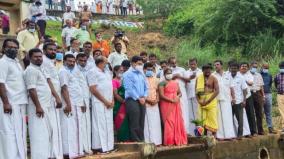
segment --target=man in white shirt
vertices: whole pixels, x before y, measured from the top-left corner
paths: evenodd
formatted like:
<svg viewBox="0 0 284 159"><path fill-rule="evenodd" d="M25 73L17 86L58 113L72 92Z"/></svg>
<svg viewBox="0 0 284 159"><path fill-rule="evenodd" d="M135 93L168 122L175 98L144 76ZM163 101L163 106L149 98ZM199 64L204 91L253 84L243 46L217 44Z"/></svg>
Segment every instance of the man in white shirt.
<svg viewBox="0 0 284 159"><path fill-rule="evenodd" d="M218 102L218 123L217 138L221 140L227 139L231 139L235 138L235 134L234 129L232 111L232 107L231 103L235 103L235 95L233 87L232 78L231 74L229 73L224 72L223 67L223 62L220 60L216 60L214 63L215 69L217 71L212 74L216 77L217 81L218 79L219 91L219 95L217 96Z"/></svg>
<svg viewBox="0 0 284 159"><path fill-rule="evenodd" d="M36 0L35 3L33 3L30 7L30 14L32 21L35 21L39 27L40 33L41 34L40 37L41 37L45 36L46 22L46 10L44 6L44 4L42 4L40 0Z"/></svg>
<svg viewBox="0 0 284 159"><path fill-rule="evenodd" d="M249 64L245 62L244 62L240 64L240 75L242 75L244 79L245 79L248 86L246 100L246 107L245 105L248 120L251 134L252 136L256 136L257 132L256 128L255 113L253 99L251 95L251 91L250 87L253 85L254 81L254 79L252 75L249 70Z"/></svg>
<svg viewBox="0 0 284 159"><path fill-rule="evenodd" d="M150 63L152 63L152 64L155 68L154 72L155 70L155 74L157 74L161 68L162 67L158 64L158 60L156 55L152 53L153 54L150 54L148 58Z"/></svg>
<svg viewBox="0 0 284 159"><path fill-rule="evenodd" d="M263 85L264 87L264 82L262 77L260 73L257 72L258 67L258 63L256 62L252 62L250 71L253 77L254 81L253 85L251 86L251 90L254 106L255 111L258 134L260 135L264 135L263 122L262 124L263 116L263 111L264 107L265 95Z"/></svg>
<svg viewBox="0 0 284 159"><path fill-rule="evenodd" d="M96 58L95 62L97 67L92 68L87 75L87 78L92 97L92 149L101 150L103 153L111 151L114 149L114 142L113 119L113 111L114 103L112 83L112 78L108 71L105 70L105 66L107 65L107 59L101 55L100 57Z"/></svg>
<svg viewBox="0 0 284 159"><path fill-rule="evenodd" d="M49 158L53 157L52 146L52 142L49 140L53 138L52 131L52 126L49 118L55 117L54 111L52 111L52 94L51 90L47 81L48 76L42 65L43 55L40 49L35 48L29 51L29 57L31 62L25 71L24 78L25 76L25 81L29 94L28 117L29 115L29 132L31 152L31 158L35 159L38 158Z"/></svg>
<svg viewBox="0 0 284 159"><path fill-rule="evenodd" d="M237 131L236 135L237 134L238 139L241 139L244 134L243 129L244 131L244 122L246 122L243 117L247 115L244 112L245 109L244 108L246 105L247 86L245 79L238 73L237 72L239 68L239 65L236 63L231 63L230 66L230 70L232 78L232 87L235 93L235 99L232 99L232 108L233 116L235 116L237 120L237 124L235 122L235 125L239 125L238 126Z"/></svg>
<svg viewBox="0 0 284 159"><path fill-rule="evenodd" d="M78 70L78 74L76 77L78 78L80 85L81 89L82 87L83 99L85 107L77 108L79 122L80 130L82 130L80 134L81 137L79 138L82 138L83 147L83 151L87 153L87 154L91 154L92 153L91 148L91 127L90 104L90 93L86 77L88 72L87 67L86 69L87 63L87 55L83 53L79 53L76 58L77 68L79 71ZM82 109L82 111L80 110L78 109Z"/></svg>
<svg viewBox="0 0 284 159"><path fill-rule="evenodd" d="M53 113L49 113L55 116L49 118L50 120L53 137L52 138L52 156L55 157L60 157L63 155L62 146L62 139L61 135L60 118L59 112L62 105L61 99L60 97L61 91L59 78L57 69L55 65L56 51L56 45L53 43L45 43L43 47L43 54L44 52L42 66L46 72L48 76L47 81L51 90L53 97L51 103L53 105L50 110L54 112Z"/></svg>
<svg viewBox="0 0 284 159"><path fill-rule="evenodd" d="M122 48L122 47L121 43L117 43L116 42L115 47L116 52L111 53L108 58L108 62L109 62L112 68L113 68L118 65L122 65L121 64L123 60L127 60L128 59L127 55L121 52Z"/></svg>
<svg viewBox="0 0 284 159"><path fill-rule="evenodd" d="M202 74L202 70L198 68L197 59L195 58L189 60L189 65L190 69L185 72L184 71L184 76L186 83L186 88L188 103L189 108L189 112L188 117L189 115L189 121L195 120L197 119L198 103L196 97L195 91L196 79L198 76ZM193 136L195 135L194 130L196 128L195 124L190 122L189 125L189 130L190 128L189 134Z"/></svg>
<svg viewBox="0 0 284 159"><path fill-rule="evenodd" d="M62 19L63 27L65 27L67 19L68 21L69 19L72 23L75 18L76 18L74 12L71 11L71 6L69 5L66 6L66 11L63 15Z"/></svg>
<svg viewBox="0 0 284 159"><path fill-rule="evenodd" d="M19 48L19 44L17 40L13 39L5 39L3 43L3 47L2 49L4 54L0 61L0 98L1 96L0 105L0 159L26 159L27 152L26 141L26 121L25 123L26 104L28 103L26 89L24 80L23 75L23 70L19 62L16 58Z"/></svg>
<svg viewBox="0 0 284 159"><path fill-rule="evenodd" d="M80 46L81 44L79 40L74 38L71 38L70 42L70 46L69 51L65 52L65 55L70 54L72 54L76 59L76 57L80 50Z"/></svg>
<svg viewBox="0 0 284 159"><path fill-rule="evenodd" d="M177 66L177 62L175 57L171 57L168 59L168 63L172 70L173 75L173 79L178 81L180 90L182 95L181 100L180 102L182 111L183 117L184 122L187 134L190 134L190 129L189 124L190 126L190 120L188 115L189 113L188 100L187 98L186 85L184 76L185 70L184 68L180 67ZM160 81L162 79L161 77Z"/></svg>
<svg viewBox="0 0 284 159"><path fill-rule="evenodd" d="M77 29L76 28L72 26L72 21L69 19L68 19L64 22L66 22L66 26L62 31L61 38L62 36L62 41L64 49L67 49L70 45L72 36Z"/></svg>
<svg viewBox="0 0 284 159"><path fill-rule="evenodd" d="M83 45L83 53L85 54L87 58L87 62L85 68L87 71L91 70L94 66L95 68L95 62L94 58L92 54L92 43L90 42L85 42ZM101 55L100 53L99 57ZM94 54L95 56L95 53Z"/></svg>
<svg viewBox="0 0 284 159"><path fill-rule="evenodd" d="M64 62L65 66L60 69L59 75L61 88L61 92L63 100L63 108L60 113L61 119L62 140L63 142L63 151L64 157L75 158L79 157L84 155L83 150L83 144L81 136L79 135L81 131L80 128L78 118L78 111L86 110L86 106L84 104L82 88L81 89L80 83L77 77L78 75L78 71L75 67L76 60L74 56L70 54L64 56Z"/></svg>

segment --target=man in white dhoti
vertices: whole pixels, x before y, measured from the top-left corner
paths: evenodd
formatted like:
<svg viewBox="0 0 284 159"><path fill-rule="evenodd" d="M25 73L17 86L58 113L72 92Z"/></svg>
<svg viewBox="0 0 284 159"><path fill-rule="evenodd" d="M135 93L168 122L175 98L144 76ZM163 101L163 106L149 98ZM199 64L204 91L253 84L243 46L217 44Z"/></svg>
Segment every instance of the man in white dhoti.
<svg viewBox="0 0 284 159"><path fill-rule="evenodd" d="M107 58L101 56L96 58L95 62L97 67L94 68L88 72L87 77L88 82L89 86L92 96L92 149L97 150L104 153L114 150L114 142L113 119L113 113L114 101L113 97L112 78L110 74L106 69L107 63Z"/></svg>
<svg viewBox="0 0 284 159"><path fill-rule="evenodd" d="M60 118L59 111L62 106L61 98L60 97L61 91L59 78L57 68L55 67L56 49L56 45L53 43L46 43L43 47L43 54L44 52L42 67L43 67L50 78L47 79L50 88L53 96L52 102L53 106L51 107L51 111L55 112L49 114L54 116L49 118L50 120L52 132L52 145L53 153L52 157L55 158L59 158L63 155L62 144L61 130L60 123Z"/></svg>
<svg viewBox="0 0 284 159"><path fill-rule="evenodd" d="M235 99L232 99L232 109L233 115L236 120L234 120L234 125L236 128L236 130L237 138L240 139L248 133L250 133L249 129L247 130L245 129L248 124L247 117L245 112L245 108L244 108L246 104L247 89L248 87L244 78L238 73L239 65L236 63L231 63L230 66L230 70L232 78L232 86L235 93Z"/></svg>
<svg viewBox="0 0 284 159"><path fill-rule="evenodd" d="M80 137L79 121L78 110L84 112L81 110L86 110L86 106L84 105L82 88L81 90L79 79L75 76L79 76L75 67L75 62L76 64L75 58L72 54L68 54L64 56L64 67L60 70L59 75L61 88L61 92L63 100L63 108L60 113L61 121L62 140L63 146L63 151L64 157L74 158L79 157L83 155L83 143Z"/></svg>
<svg viewBox="0 0 284 159"><path fill-rule="evenodd" d="M144 64L144 71L148 84L149 88L148 91L148 95L146 99L146 111L145 115L144 136L145 142L149 143L153 143L156 145L161 145L162 143L162 136L161 123L159 107L158 105L159 99L158 87L159 81L155 76L155 68L153 64L148 62Z"/></svg>
<svg viewBox="0 0 284 159"><path fill-rule="evenodd" d="M177 66L176 58L175 57L171 57L168 59L168 63L172 70L173 75L173 79L179 80L178 81L180 90L182 95L181 100L181 105L184 122L187 134L190 134L190 129L189 124L190 126L189 112L188 102L186 90L185 80L184 76L185 70L184 68L180 67Z"/></svg>
<svg viewBox="0 0 284 159"><path fill-rule="evenodd" d="M189 65L190 69L185 72L184 75L185 81L187 82L186 84L187 100L188 98L189 112L188 116L189 118L189 133L191 136L195 136L194 131L194 129L197 127L190 121L196 120L197 118L198 103L196 97L195 89L196 81L196 77L197 77L202 74L202 70L198 68L197 61L197 59L195 58L189 60Z"/></svg>
<svg viewBox="0 0 284 159"><path fill-rule="evenodd" d="M47 81L48 76L42 66L43 56L41 50L36 48L29 51L29 58L31 63L30 64L25 71L24 75L25 81L29 94L28 117L29 115L29 132L31 152L31 158L34 159L40 159L38 158L47 159L53 157L52 150L52 126L50 121L50 117L54 117L54 111L52 111L52 95L51 90Z"/></svg>
<svg viewBox="0 0 284 159"><path fill-rule="evenodd" d="M90 154L92 153L91 148L91 127L90 104L90 93L86 77L88 71L86 67L87 65L87 55L82 53L79 53L76 58L77 65L77 69L79 70L77 77L79 81L81 89L82 89L84 105L86 107L77 108L79 123L80 129L82 133L80 133L81 139L82 137L83 147L83 151L88 154Z"/></svg>
<svg viewBox="0 0 284 159"><path fill-rule="evenodd" d="M232 111L232 107L231 103L236 101L232 101L232 99L236 100L234 90L233 88L232 77L230 73L225 73L223 69L223 62L220 60L216 60L214 63L215 69L217 71L212 74L216 77L217 81L218 79L219 89L219 95L217 96L218 102L218 127L219 127L217 131L217 139L223 140L224 139L231 139L236 137L234 129Z"/></svg>
<svg viewBox="0 0 284 159"><path fill-rule="evenodd" d="M0 98L1 96L0 105L0 159L27 159L26 148L26 128L25 113L26 105L28 102L27 98L26 89L23 76L23 70L19 62L16 58L18 53L19 48L19 44L17 40L13 39L5 39L2 48L4 55L0 60Z"/></svg>

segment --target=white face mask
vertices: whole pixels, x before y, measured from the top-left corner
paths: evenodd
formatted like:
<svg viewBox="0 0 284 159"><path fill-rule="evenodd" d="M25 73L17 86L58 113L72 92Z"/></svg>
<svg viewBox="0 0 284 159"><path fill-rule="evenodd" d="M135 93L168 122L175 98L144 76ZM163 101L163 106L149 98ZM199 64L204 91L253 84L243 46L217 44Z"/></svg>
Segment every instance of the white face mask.
<svg viewBox="0 0 284 159"><path fill-rule="evenodd" d="M166 80L172 80L173 76L173 74L166 74L165 76Z"/></svg>
<svg viewBox="0 0 284 159"><path fill-rule="evenodd" d="M118 78L122 78L123 76L123 74L122 73L118 73L117 76Z"/></svg>
<svg viewBox="0 0 284 159"><path fill-rule="evenodd" d="M141 65L136 65L135 68L135 70L142 72L143 72L143 66Z"/></svg>
<svg viewBox="0 0 284 159"><path fill-rule="evenodd" d="M31 29L28 29L29 32L34 33L35 32L35 28Z"/></svg>

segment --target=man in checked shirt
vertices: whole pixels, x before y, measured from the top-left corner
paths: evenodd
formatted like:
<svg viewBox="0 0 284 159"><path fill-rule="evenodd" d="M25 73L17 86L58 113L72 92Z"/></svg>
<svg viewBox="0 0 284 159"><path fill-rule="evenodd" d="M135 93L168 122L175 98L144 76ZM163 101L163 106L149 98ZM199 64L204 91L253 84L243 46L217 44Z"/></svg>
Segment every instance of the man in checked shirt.
<svg viewBox="0 0 284 159"><path fill-rule="evenodd" d="M281 63L280 61L279 68L279 72L274 79L275 86L277 90L277 102L278 106L282 119L284 119L284 61L282 61ZM284 132L284 124L282 121L282 132Z"/></svg>

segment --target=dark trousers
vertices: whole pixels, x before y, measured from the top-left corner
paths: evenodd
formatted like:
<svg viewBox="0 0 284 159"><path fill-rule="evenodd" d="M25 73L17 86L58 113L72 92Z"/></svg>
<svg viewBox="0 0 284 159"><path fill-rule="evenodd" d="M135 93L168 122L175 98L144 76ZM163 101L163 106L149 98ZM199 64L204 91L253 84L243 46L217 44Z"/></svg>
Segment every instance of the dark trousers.
<svg viewBox="0 0 284 159"><path fill-rule="evenodd" d="M235 104L231 106L233 107L232 108L233 116L236 116L236 118L238 122L238 126L237 137L239 137L243 136L243 108L241 104Z"/></svg>
<svg viewBox="0 0 284 159"><path fill-rule="evenodd" d="M130 134L130 140L136 142L143 142L144 140L144 129L145 113L146 109L145 106L143 106L137 101L130 98L129 97L126 101L126 111L129 122Z"/></svg>
<svg viewBox="0 0 284 159"><path fill-rule="evenodd" d="M126 16L127 16L127 7L122 7L123 9L123 14L121 15Z"/></svg>
<svg viewBox="0 0 284 159"><path fill-rule="evenodd" d="M53 9L53 4L52 0L48 0L48 7L49 9Z"/></svg>
<svg viewBox="0 0 284 159"><path fill-rule="evenodd" d="M41 38L43 36L45 36L46 22L45 20L39 20L38 19L37 24L39 28L40 32L41 36L40 34Z"/></svg>
<svg viewBox="0 0 284 159"><path fill-rule="evenodd" d="M262 133L264 132L263 127L263 110L264 102L263 97L260 91L255 91L257 92L252 92L252 94L254 106L256 118L256 122L258 133Z"/></svg>
<svg viewBox="0 0 284 159"><path fill-rule="evenodd" d="M253 135L257 133L256 126L255 113L253 99L251 95L250 97L246 99L246 105L245 107L248 120L251 133L251 135Z"/></svg>

